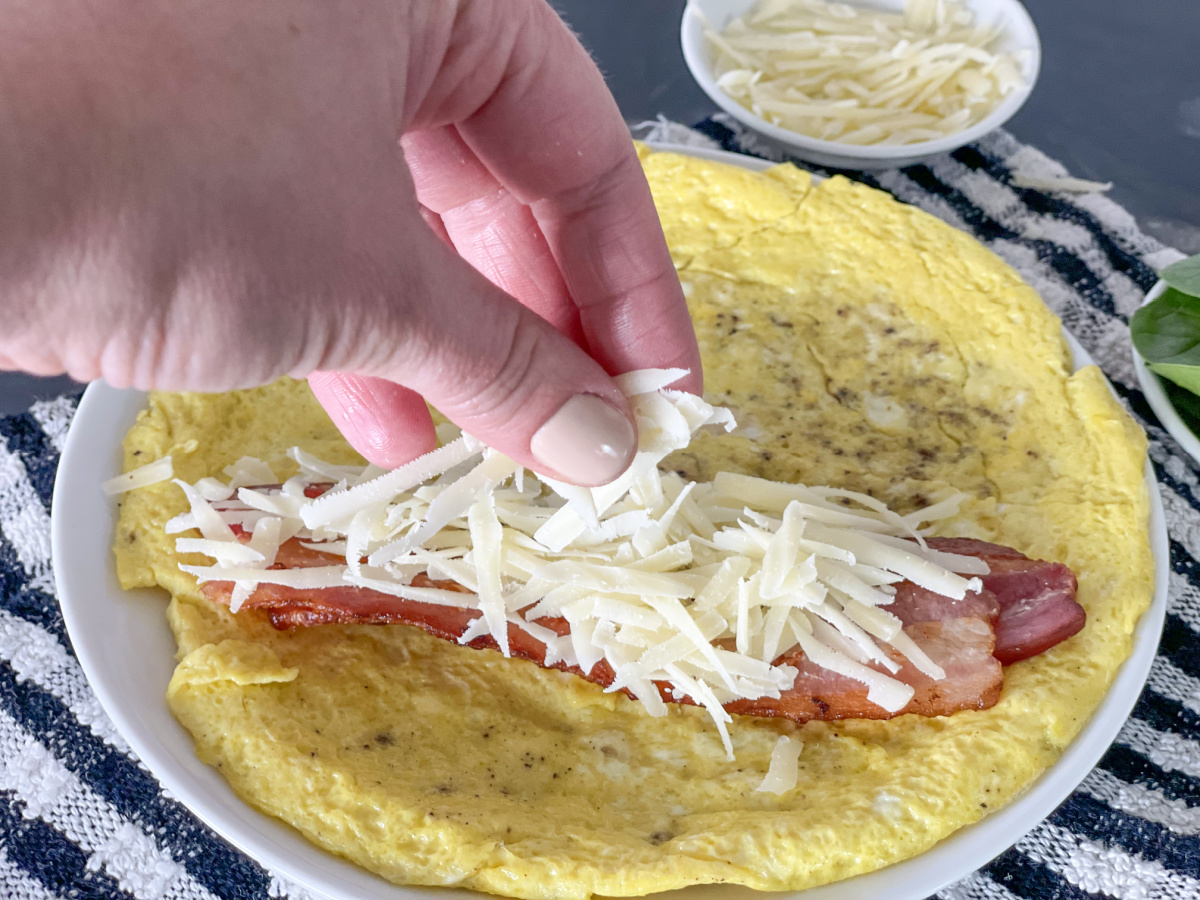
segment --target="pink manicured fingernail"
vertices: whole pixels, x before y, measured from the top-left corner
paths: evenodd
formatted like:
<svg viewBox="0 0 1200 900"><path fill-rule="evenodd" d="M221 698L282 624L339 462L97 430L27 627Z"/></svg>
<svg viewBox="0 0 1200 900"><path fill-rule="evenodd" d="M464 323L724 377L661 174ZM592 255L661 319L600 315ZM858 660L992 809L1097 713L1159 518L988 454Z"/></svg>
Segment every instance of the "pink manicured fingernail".
<svg viewBox="0 0 1200 900"><path fill-rule="evenodd" d="M597 396L581 393L572 397L548 420L541 426L531 439L530 450L537 460L567 481L584 486L595 486L605 484L617 478L630 464L637 446L636 431L624 414Z"/></svg>

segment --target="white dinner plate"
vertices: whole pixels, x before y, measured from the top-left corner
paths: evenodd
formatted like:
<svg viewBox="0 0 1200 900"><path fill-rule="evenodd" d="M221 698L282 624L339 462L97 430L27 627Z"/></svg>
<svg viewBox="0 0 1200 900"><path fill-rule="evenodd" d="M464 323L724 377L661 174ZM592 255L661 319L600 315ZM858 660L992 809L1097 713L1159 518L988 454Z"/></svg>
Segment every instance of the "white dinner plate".
<svg viewBox="0 0 1200 900"><path fill-rule="evenodd" d="M99 700L120 733L165 788L224 838L271 870L333 900L447 900L447 888L399 887L306 841L296 830L242 802L216 770L198 761L190 736L169 712L164 695L174 667L175 642L165 619L165 593L155 590L122 591L117 582L112 551L116 513L114 501L101 493L98 484L121 471L121 441L147 400L144 392L116 389L98 382L87 388L69 433L57 475L52 508L52 542L54 569L63 614L75 653ZM862 897L919 900L966 876L1014 844L1058 806L1086 776L1114 740L1138 698L1155 655L1165 616L1168 578L1168 543L1162 505L1148 465L1145 477L1151 500L1150 532L1155 564L1155 592L1151 607L1137 624L1132 652L1093 717L1060 759L1015 802L954 834L921 855L868 874L804 892L804 900L855 900ZM687 900L745 900L763 895L745 888L722 885L687 888L680 895ZM770 164L740 155L687 148L669 148L757 170ZM1092 363L1090 356L1067 334L1076 367Z"/></svg>
<svg viewBox="0 0 1200 900"><path fill-rule="evenodd" d="M1136 376L1145 397L1160 422L1182 448L1196 461L1200 463L1200 440L1178 413L1166 391L1162 378L1153 372L1131 341ZM1158 298L1166 290L1166 283L1159 280L1147 294L1143 306Z"/></svg>

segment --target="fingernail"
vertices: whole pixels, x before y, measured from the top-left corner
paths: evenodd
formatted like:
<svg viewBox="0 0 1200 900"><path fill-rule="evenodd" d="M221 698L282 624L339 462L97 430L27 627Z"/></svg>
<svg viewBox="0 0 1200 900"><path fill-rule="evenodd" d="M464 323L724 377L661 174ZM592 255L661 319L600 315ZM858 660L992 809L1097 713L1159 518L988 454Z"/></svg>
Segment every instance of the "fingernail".
<svg viewBox="0 0 1200 900"><path fill-rule="evenodd" d="M572 397L548 420L540 427L531 440L530 449L536 460L568 481L585 487L606 484L621 475L632 460L637 444L636 431L623 414L598 396L580 393Z"/></svg>

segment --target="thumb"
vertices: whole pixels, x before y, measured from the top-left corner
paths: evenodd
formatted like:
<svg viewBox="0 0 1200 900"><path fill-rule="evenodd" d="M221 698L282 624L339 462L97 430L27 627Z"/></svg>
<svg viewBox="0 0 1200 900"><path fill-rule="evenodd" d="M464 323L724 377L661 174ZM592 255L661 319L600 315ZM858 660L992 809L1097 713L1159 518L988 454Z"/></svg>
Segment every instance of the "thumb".
<svg viewBox="0 0 1200 900"><path fill-rule="evenodd" d="M606 484L627 469L637 449L637 431L623 395L603 368L567 337L494 285L429 233L421 243L419 278L408 274L404 300L388 304L387 321L373 331L367 354L352 369L356 376L379 378L416 392L461 428L518 462L552 478L584 486ZM389 444L391 432L425 431L409 402L361 404L355 412L359 428L373 432L375 444ZM360 392L320 389L317 395L338 424L346 420L344 405L362 397ZM383 418L399 407L408 412L363 426L363 416ZM406 443L402 435L394 444Z"/></svg>

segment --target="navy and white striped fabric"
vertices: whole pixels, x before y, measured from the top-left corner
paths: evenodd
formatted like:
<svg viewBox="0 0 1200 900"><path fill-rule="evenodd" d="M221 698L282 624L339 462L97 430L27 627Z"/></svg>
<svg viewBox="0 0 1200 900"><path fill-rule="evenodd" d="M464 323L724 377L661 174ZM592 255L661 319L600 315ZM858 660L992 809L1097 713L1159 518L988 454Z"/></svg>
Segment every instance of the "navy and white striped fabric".
<svg viewBox="0 0 1200 900"><path fill-rule="evenodd" d="M1137 388L1126 339L1127 320L1156 279L1155 271L1180 256L1140 233L1128 213L1099 194L1070 198L1011 187L1012 171L1043 177L1066 173L1057 164L1002 132L926 165L870 174L848 173L977 236L1019 270L1095 357L1150 438L1150 454L1163 496L1171 535L1171 593L1165 635L1146 691L1112 749L1066 803L1011 851L938 896L947 900L988 900L1113 897L1123 900L1200 899L1200 470L1161 429ZM75 401L63 398L36 405L24 415L0 419L0 896L32 900L47 898L306 898L307 894L231 848L164 792L117 735L87 686L65 633L50 573L49 508L53 477ZM668 140L709 138L727 149L772 156L728 120L713 118L692 133L662 122L653 136Z"/></svg>

